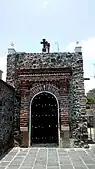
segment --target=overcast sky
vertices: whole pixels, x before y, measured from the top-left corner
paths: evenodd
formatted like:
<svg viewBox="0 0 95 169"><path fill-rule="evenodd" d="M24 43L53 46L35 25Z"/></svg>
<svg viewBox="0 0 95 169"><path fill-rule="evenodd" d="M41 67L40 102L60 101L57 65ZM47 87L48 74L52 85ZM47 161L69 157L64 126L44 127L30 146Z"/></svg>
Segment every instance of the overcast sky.
<svg viewBox="0 0 95 169"><path fill-rule="evenodd" d="M86 92L90 89L95 87L95 78L94 80L95 70L93 64L95 61L95 0L0 0L0 69L4 70L3 77L4 81L5 79L6 65L6 61L7 49L11 42L13 42L17 51L32 52L41 52L41 47L40 42L42 38L46 38L51 44L51 51L53 52L57 51L57 48L55 42L58 41L60 48L61 52L69 51L73 51L75 46L75 41L80 41L82 47L84 63L84 67L85 77L90 77L91 79L90 81L86 81L85 84Z"/></svg>

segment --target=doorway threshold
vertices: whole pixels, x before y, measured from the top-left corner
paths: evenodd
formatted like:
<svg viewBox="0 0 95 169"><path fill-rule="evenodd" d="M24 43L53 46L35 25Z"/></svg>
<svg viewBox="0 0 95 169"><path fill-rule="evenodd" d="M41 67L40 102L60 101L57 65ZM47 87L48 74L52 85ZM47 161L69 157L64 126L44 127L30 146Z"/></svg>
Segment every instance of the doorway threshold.
<svg viewBox="0 0 95 169"><path fill-rule="evenodd" d="M31 148L32 147L54 147L58 148L59 146L55 143L48 143L44 144L32 144Z"/></svg>

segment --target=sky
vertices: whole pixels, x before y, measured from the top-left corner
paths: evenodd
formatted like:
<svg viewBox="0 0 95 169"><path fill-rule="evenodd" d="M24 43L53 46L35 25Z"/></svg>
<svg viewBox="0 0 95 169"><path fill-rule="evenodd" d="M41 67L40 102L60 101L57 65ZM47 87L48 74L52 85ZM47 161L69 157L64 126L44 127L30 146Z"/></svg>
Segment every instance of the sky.
<svg viewBox="0 0 95 169"><path fill-rule="evenodd" d="M95 87L95 69L94 65L95 61L95 0L26 0L0 0L0 68L3 72L3 81L6 77L6 61L8 48L13 41L17 52L41 52L42 45L40 45L41 39L46 38L51 44L51 52L57 52L57 45L54 43L58 41L60 52L66 52L66 51L70 52L74 51L75 46L77 41L79 41L82 47L83 56L84 64L84 77L89 77L91 81L85 81L85 90L86 92Z"/></svg>

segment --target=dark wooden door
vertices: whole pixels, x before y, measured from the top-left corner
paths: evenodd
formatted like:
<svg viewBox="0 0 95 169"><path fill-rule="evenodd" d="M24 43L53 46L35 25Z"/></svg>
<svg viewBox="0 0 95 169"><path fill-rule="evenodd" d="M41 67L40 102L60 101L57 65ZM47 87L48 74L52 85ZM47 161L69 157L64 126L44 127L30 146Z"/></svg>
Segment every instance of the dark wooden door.
<svg viewBox="0 0 95 169"><path fill-rule="evenodd" d="M34 143L44 143L57 143L58 145L58 109L57 102L54 96L48 93L42 92L44 93L41 93L34 98L31 107L31 142Z"/></svg>

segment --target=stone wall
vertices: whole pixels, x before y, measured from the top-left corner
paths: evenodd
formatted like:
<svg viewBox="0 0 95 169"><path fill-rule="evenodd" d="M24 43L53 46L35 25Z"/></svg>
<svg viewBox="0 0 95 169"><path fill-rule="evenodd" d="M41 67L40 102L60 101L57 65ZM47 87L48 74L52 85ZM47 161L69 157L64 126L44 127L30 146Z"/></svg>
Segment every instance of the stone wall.
<svg viewBox="0 0 95 169"><path fill-rule="evenodd" d="M75 60L72 64L72 75L69 82L70 83L69 86L69 103L70 101L69 108L69 112L71 119L71 121L72 125L71 123L72 130L77 127L76 126L76 125L78 121L81 121L81 117L83 120L83 117L86 113L86 102L84 88L84 82L83 75L84 77L83 70L83 61L81 56L79 54L77 61L75 58Z"/></svg>
<svg viewBox="0 0 95 169"><path fill-rule="evenodd" d="M14 111L14 88L10 86L6 83L4 81L0 80L0 155L5 151L11 146L13 146L13 127Z"/></svg>
<svg viewBox="0 0 95 169"><path fill-rule="evenodd" d="M58 88L60 97L59 99L60 107L60 112L61 130L65 128L65 127L68 123L70 124L71 132L72 133L74 129L76 129L78 124L82 121L86 112L85 101L84 89L83 70L83 64L82 53L51 53L47 54L39 53L15 53L17 54L9 55L7 57L7 83L13 86L15 86L16 91L21 95L21 106L20 115L22 120L20 121L24 120L22 127L24 127L24 124L28 129L29 108L30 100L26 98L31 98L32 100L33 95L31 94L31 90L36 86L35 90L37 89L40 84L45 84L45 82L48 86L50 84ZM42 81L41 78L37 73L35 72L39 71L42 76ZM45 71L48 71L47 76L46 78ZM56 72L52 72L52 70L56 70ZM69 114L69 122L68 119L68 112ZM69 71L65 72L67 71L64 72L65 69ZM61 72L58 71L61 69ZM26 109L26 114L25 112Z"/></svg>

